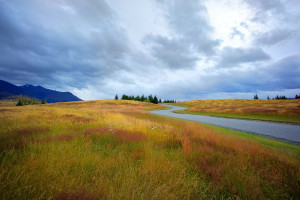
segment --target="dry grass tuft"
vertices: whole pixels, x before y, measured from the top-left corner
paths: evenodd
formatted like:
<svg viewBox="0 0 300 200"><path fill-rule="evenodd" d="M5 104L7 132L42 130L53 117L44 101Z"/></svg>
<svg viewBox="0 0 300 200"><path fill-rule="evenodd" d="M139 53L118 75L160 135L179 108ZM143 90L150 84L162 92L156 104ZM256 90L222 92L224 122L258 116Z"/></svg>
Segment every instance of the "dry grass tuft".
<svg viewBox="0 0 300 200"><path fill-rule="evenodd" d="M66 191L62 191L58 194L56 196L54 199L57 200L93 200L98 199L95 196L87 193L82 190L79 190L79 191L72 193Z"/></svg>
<svg viewBox="0 0 300 200"><path fill-rule="evenodd" d="M86 136L95 134L97 135L101 134L100 135L107 133L110 129L111 128L103 126L101 127L92 128L86 129L84 131L84 135Z"/></svg>
<svg viewBox="0 0 300 200"><path fill-rule="evenodd" d="M71 118L75 116L74 114L64 114L63 117L67 118Z"/></svg>
<svg viewBox="0 0 300 200"><path fill-rule="evenodd" d="M73 134L63 134L65 135L53 136L48 136L41 138L40 138L36 141L39 143L46 143L58 141L71 141L79 135Z"/></svg>
<svg viewBox="0 0 300 200"><path fill-rule="evenodd" d="M27 136L39 133L49 132L50 130L50 128L40 127L35 127L33 128L28 128L16 130L16 133L23 136Z"/></svg>
<svg viewBox="0 0 300 200"><path fill-rule="evenodd" d="M116 140L122 142L139 142L144 141L148 138L144 135L139 133L134 133L126 130L118 129L117 131L116 129L115 136Z"/></svg>

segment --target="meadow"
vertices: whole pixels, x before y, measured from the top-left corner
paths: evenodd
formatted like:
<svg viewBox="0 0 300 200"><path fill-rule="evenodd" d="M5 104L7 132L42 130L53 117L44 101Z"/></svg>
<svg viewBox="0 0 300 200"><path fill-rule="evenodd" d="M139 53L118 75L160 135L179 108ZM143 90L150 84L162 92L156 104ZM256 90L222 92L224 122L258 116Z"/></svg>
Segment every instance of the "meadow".
<svg viewBox="0 0 300 200"><path fill-rule="evenodd" d="M145 110L158 109L163 109L163 105L155 105L150 103L122 100L108 100L104 101L87 101L38 105L30 105L18 107L12 104L0 103L0 199L297 199L300 195L300 147L282 142L238 132L197 123L150 114Z"/></svg>
<svg viewBox="0 0 300 200"><path fill-rule="evenodd" d="M219 99L215 100L197 100L180 102L173 105L183 106L187 107L187 110L177 111L177 113L194 114L207 115L219 117L239 118L246 119L262 120L293 123L300 124L300 99L275 100L237 99Z"/></svg>

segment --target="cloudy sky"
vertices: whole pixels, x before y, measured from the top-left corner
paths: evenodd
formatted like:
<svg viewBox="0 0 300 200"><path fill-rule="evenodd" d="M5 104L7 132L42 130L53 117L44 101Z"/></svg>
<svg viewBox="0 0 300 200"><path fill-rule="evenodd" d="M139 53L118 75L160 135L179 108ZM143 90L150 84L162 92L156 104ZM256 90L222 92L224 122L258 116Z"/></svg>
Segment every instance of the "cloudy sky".
<svg viewBox="0 0 300 200"><path fill-rule="evenodd" d="M300 92L300 0L294 0L151 0L5 0L0 0L0 79L19 85L26 84L39 85L52 89L71 92L84 100L97 99L112 99L115 94L142 95L155 94L162 98L182 100L222 98L252 98L256 92L260 98L272 97L278 94L293 97Z"/></svg>

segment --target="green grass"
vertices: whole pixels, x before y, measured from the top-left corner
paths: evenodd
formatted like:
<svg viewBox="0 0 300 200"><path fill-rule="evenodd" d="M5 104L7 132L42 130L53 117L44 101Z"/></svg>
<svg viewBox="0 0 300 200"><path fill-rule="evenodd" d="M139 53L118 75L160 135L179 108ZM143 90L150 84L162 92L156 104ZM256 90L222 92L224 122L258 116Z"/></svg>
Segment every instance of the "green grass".
<svg viewBox="0 0 300 200"><path fill-rule="evenodd" d="M299 116L286 116L278 115L258 114L248 114L228 113L213 113L201 112L185 110L179 110L173 112L183 114L203 115L218 117L230 118L243 119L257 120L264 121L270 121L286 123L300 124L300 120ZM184 107L188 107L186 106L181 106Z"/></svg>

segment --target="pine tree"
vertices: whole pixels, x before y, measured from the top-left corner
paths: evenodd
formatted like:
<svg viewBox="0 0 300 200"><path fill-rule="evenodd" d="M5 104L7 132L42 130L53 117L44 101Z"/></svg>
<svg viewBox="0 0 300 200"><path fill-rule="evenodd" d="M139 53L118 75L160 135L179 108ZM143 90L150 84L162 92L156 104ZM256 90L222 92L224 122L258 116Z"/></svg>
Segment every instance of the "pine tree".
<svg viewBox="0 0 300 200"><path fill-rule="evenodd" d="M119 100L117 93L115 96L115 100Z"/></svg>
<svg viewBox="0 0 300 200"><path fill-rule="evenodd" d="M140 101L141 100L138 94L135 98L136 101Z"/></svg>
<svg viewBox="0 0 300 200"><path fill-rule="evenodd" d="M270 100L270 98L271 97L267 96L267 100Z"/></svg>
<svg viewBox="0 0 300 200"><path fill-rule="evenodd" d="M151 103L153 103L153 99L152 95L150 95L149 94L148 99Z"/></svg>
<svg viewBox="0 0 300 200"><path fill-rule="evenodd" d="M23 104L20 98L18 102L16 105L17 106L23 106Z"/></svg>
<svg viewBox="0 0 300 200"><path fill-rule="evenodd" d="M157 99L156 94L153 99L153 103L156 104L158 104L158 97Z"/></svg>

